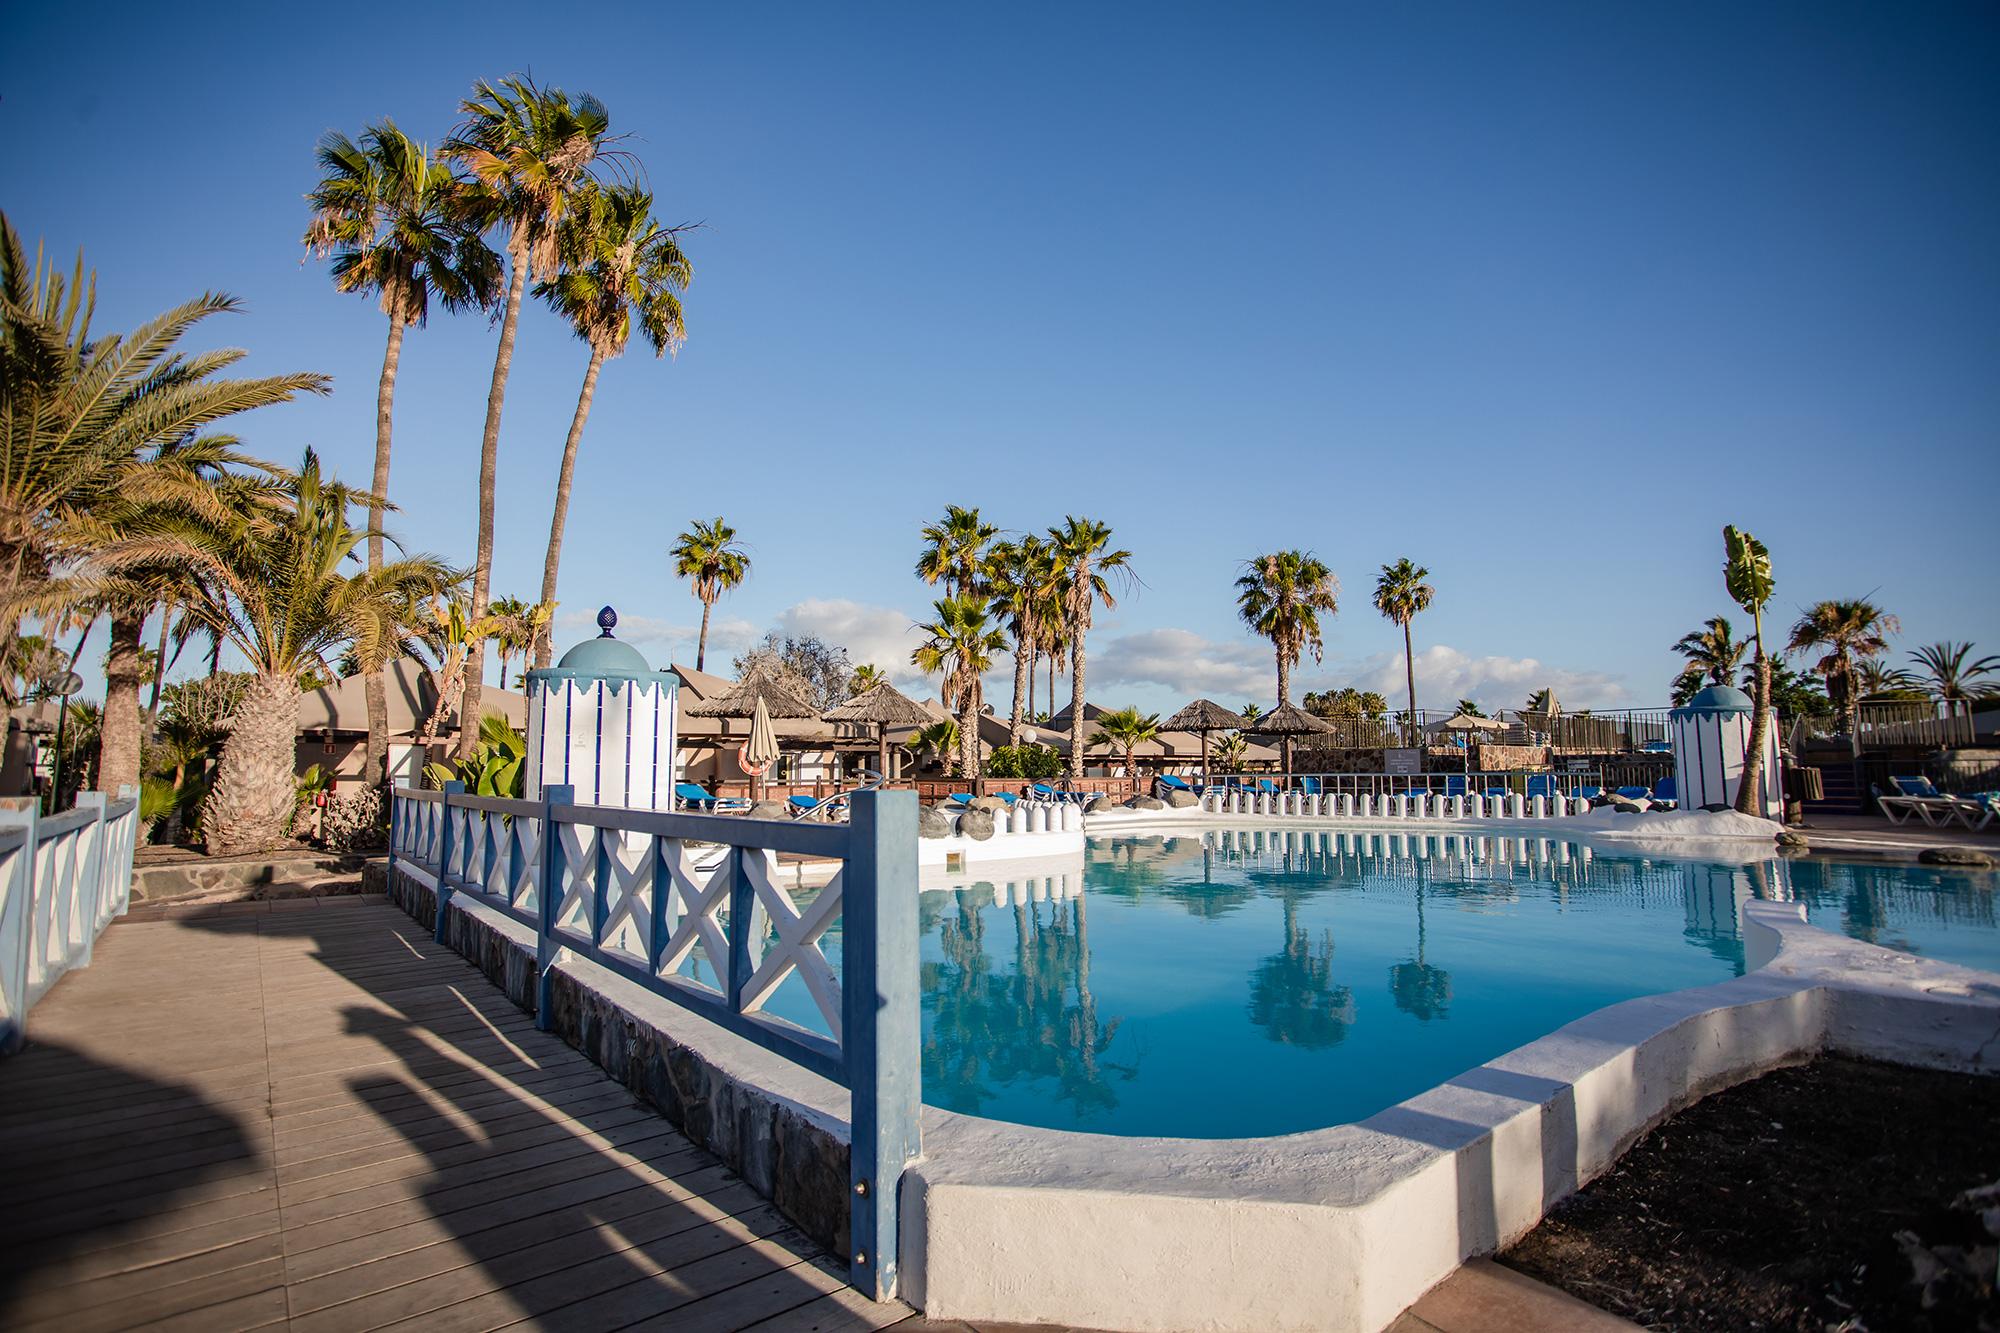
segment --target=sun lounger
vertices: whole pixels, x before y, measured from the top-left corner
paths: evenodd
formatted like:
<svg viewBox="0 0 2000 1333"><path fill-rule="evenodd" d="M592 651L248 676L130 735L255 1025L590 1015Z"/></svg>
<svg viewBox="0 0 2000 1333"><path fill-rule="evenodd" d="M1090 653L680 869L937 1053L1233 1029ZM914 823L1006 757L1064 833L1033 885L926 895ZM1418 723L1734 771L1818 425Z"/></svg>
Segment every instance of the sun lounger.
<svg viewBox="0 0 2000 1333"><path fill-rule="evenodd" d="M1615 789L1614 795L1629 801L1635 801L1649 799L1651 795L1650 789L1644 786L1626 786Z"/></svg>
<svg viewBox="0 0 2000 1333"><path fill-rule="evenodd" d="M681 804L683 809L700 813L713 812L716 807L717 798L702 787L692 782L680 782L675 785L675 797Z"/></svg>
<svg viewBox="0 0 2000 1333"><path fill-rule="evenodd" d="M1871 789L1882 812L1893 824L1903 824L1913 815L1929 826L1936 827L1952 823L1958 817L1953 800L1940 792L1928 778L1892 776L1889 790L1875 785Z"/></svg>
<svg viewBox="0 0 2000 1333"><path fill-rule="evenodd" d="M1538 795L1551 799L1558 794L1557 781L1556 776L1549 774L1535 774L1528 777L1524 796L1531 800Z"/></svg>
<svg viewBox="0 0 2000 1333"><path fill-rule="evenodd" d="M1323 791L1320 779L1316 777L1304 777L1299 780L1299 789L1303 794L1317 796Z"/></svg>
<svg viewBox="0 0 2000 1333"><path fill-rule="evenodd" d="M1678 800L1676 779L1670 776L1662 779L1655 787L1653 793L1653 800L1657 803L1662 803L1677 806Z"/></svg>
<svg viewBox="0 0 2000 1333"><path fill-rule="evenodd" d="M975 798L973 794L968 792L956 792L949 795L947 799L961 806L969 807Z"/></svg>
<svg viewBox="0 0 2000 1333"><path fill-rule="evenodd" d="M1173 791L1193 792L1193 787L1178 776L1170 774L1162 774L1157 776L1156 781L1162 786Z"/></svg>
<svg viewBox="0 0 2000 1333"><path fill-rule="evenodd" d="M1574 789L1570 794L1572 801L1594 802L1604 796L1604 790L1601 786L1587 785Z"/></svg>
<svg viewBox="0 0 2000 1333"><path fill-rule="evenodd" d="M1455 796L1464 796L1468 794L1468 779L1461 775L1449 775L1445 777L1444 796L1448 798Z"/></svg>

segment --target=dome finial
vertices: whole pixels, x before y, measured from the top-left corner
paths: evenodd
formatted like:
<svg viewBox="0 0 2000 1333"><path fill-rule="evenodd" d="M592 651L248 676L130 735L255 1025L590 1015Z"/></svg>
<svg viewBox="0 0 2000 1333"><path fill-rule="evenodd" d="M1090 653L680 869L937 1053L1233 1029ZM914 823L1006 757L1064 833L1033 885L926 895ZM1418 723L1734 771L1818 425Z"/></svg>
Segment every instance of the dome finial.
<svg viewBox="0 0 2000 1333"><path fill-rule="evenodd" d="M596 619L601 631L600 637L608 639L615 637L612 632L619 619L613 607L607 605L600 609Z"/></svg>

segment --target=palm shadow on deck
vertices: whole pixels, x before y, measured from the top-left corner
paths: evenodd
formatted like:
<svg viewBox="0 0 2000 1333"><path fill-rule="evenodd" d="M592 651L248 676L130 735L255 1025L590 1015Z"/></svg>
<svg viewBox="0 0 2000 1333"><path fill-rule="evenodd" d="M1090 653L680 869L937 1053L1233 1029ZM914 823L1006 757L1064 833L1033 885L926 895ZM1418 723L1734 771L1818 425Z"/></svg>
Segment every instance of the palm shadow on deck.
<svg viewBox="0 0 2000 1333"><path fill-rule="evenodd" d="M147 932L164 1002L187 1005L191 1022L263 1025L268 1097L147 1150L146 1131L105 1166L62 1156L43 1189L61 1192L64 1173L110 1182L220 1170L263 1173L262 1191L276 1225L253 1243L171 1260L122 1278L136 1293L229 1269L239 1286L262 1279L280 1301L276 1315L294 1327L349 1330L401 1324L430 1330L495 1328L530 1318L540 1327L738 1329L780 1316L803 1327L878 1327L909 1316L905 1307L868 1304L781 1214L714 1158L558 1038L541 1032L479 973L397 909L373 903L334 908L198 914L115 929L132 944ZM173 974L174 943L218 934L257 954L262 987L228 1007L198 1005L199 976ZM67 1328L130 1326L84 1282L36 1272L31 1300ZM0 1224L45 1257L61 1244L118 1255L117 1219L67 1216L76 1224L63 1236L37 1236L33 1221ZM158 1193L152 1227L176 1232L173 1195ZM226 1136L233 1125L239 1140L196 1148L200 1132ZM96 1062L78 1069L114 1083L120 1071ZM119 967L133 950L109 949L98 964ZM199 1103L204 1073L192 1070L188 1090Z"/></svg>

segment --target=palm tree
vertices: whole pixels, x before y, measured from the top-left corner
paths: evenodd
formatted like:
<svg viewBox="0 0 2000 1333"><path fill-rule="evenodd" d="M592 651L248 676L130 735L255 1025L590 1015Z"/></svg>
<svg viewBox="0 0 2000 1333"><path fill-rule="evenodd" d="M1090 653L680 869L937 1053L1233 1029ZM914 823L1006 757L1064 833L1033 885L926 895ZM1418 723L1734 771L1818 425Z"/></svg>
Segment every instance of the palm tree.
<svg viewBox="0 0 2000 1333"><path fill-rule="evenodd" d="M338 291L375 295L389 326L377 395L375 453L368 524L367 567L379 571L384 558L380 527L390 482L394 393L405 331L425 324L432 299L451 312L491 306L499 289L499 260L486 244L467 183L387 118L365 129L359 143L336 131L323 136L316 151L322 178L306 197L313 215L303 242L322 259L331 256L333 281ZM364 689L368 728L362 777L366 785L377 786L387 777L387 678L379 671L366 677Z"/></svg>
<svg viewBox="0 0 2000 1333"><path fill-rule="evenodd" d="M1130 551L1110 548L1112 532L1109 526L1093 519L1067 516L1062 527L1049 529L1052 585L1060 600L1062 628L1071 665L1072 681L1070 777L1077 780L1083 775L1085 693L1087 674L1086 641L1095 605L1114 610L1116 602L1107 573L1128 584L1133 580Z"/></svg>
<svg viewBox="0 0 2000 1333"><path fill-rule="evenodd" d="M736 540L736 531L719 516L711 522L694 521L690 529L680 534L669 552L675 563L675 575L692 580L692 591L703 607L697 654L696 670L705 670L705 648L713 605L722 593L738 586L747 578L751 567L750 557Z"/></svg>
<svg viewBox="0 0 2000 1333"><path fill-rule="evenodd" d="M871 663L855 667L847 687L847 696L851 698L863 694L879 685L887 682L887 675L879 668Z"/></svg>
<svg viewBox="0 0 2000 1333"><path fill-rule="evenodd" d="M1774 592L1775 584L1768 549L1751 534L1727 524L1723 531L1725 547L1724 586L1734 602L1752 615L1752 648L1755 679L1752 721L1741 778L1734 805L1739 814L1764 815L1766 744L1772 717L1771 669L1762 634L1762 612Z"/></svg>
<svg viewBox="0 0 2000 1333"><path fill-rule="evenodd" d="M1408 714L1406 722L1406 744L1415 744L1416 711L1411 623L1415 616L1428 609L1435 591L1427 582L1428 569L1413 564L1406 556L1392 565L1383 565L1373 596L1373 604L1382 615L1402 627L1405 639L1406 682L1408 689Z"/></svg>
<svg viewBox="0 0 2000 1333"><path fill-rule="evenodd" d="M986 604L978 596L956 596L934 602L935 620L917 627L927 638L912 653L912 662L925 672L942 676L941 693L947 705L958 713L960 760L965 777L979 777L978 721L983 705L982 677L991 667L994 654L1006 647L1006 636L989 622Z"/></svg>
<svg viewBox="0 0 2000 1333"><path fill-rule="evenodd" d="M981 588L987 546L999 532L998 528L983 521L977 509L948 504L941 520L922 527L921 536L928 545L916 562L915 573L927 585L944 584L947 596L966 596Z"/></svg>
<svg viewBox="0 0 2000 1333"><path fill-rule="evenodd" d="M661 225L651 214L652 196L638 187L622 185L588 190L583 203L572 211L560 229L565 268L534 290L565 318L591 351L560 465L541 593L543 603L555 602L561 548L578 449L604 361L621 355L635 329L659 358L676 349L686 339L680 297L693 273L680 249L675 229ZM535 645L535 666L548 667L553 648L544 639Z"/></svg>
<svg viewBox="0 0 2000 1333"><path fill-rule="evenodd" d="M475 620L486 615L491 583L498 438L523 294L531 276L554 273L559 265L559 227L592 181L591 170L610 144L608 111L594 97L571 95L518 75L493 83L481 80L461 106L464 119L442 148L447 158L465 167L479 183L482 216L506 233L509 277L482 435L477 548L472 580L471 612ZM467 670L460 716L482 717L483 654ZM476 727L461 727L456 757L469 758L478 741Z"/></svg>
<svg viewBox="0 0 2000 1333"><path fill-rule="evenodd" d="M217 421L254 408L288 401L298 393L326 393L330 380L316 373L223 379L222 374L247 354L235 348L188 354L177 345L203 319L240 308L234 298L214 292L176 307L124 334L92 335L96 277L86 274L80 254L68 278L38 255L32 267L11 222L0 212L0 481L0 660L12 660L22 614L52 613L87 600L88 589L74 583L74 566L104 535L88 524L114 507L130 507L153 496L162 474L147 465L162 448L190 440Z"/></svg>
<svg viewBox="0 0 2000 1333"><path fill-rule="evenodd" d="M1727 685L1752 645L1748 642L1734 640L1732 623L1725 617L1715 616L1705 621L1702 629L1686 634L1673 645L1673 651L1684 657L1687 663L1676 680L1673 688L1674 702L1678 705L1685 702L1705 684Z"/></svg>
<svg viewBox="0 0 2000 1333"><path fill-rule="evenodd" d="M342 572L368 534L349 525L349 511L368 497L323 476L317 456L308 448L299 471L284 478L285 504L206 521L193 521L132 547L128 557L139 563L169 556L202 568L226 593L226 600L198 602L193 610L208 629L243 652L254 674L235 710L202 821L210 852L220 854L268 850L281 840L294 804L295 733L301 676L327 673L343 647L353 652L364 671L375 671L409 640L424 600L454 583L457 576L434 557L418 556L387 562L375 571ZM115 569L122 563L120 552L101 557Z"/></svg>
<svg viewBox="0 0 2000 1333"><path fill-rule="evenodd" d="M423 666L433 685L432 705L416 738L416 745L426 749L434 742L445 715L464 678L468 663L487 638L496 636L504 627L497 615L471 618L467 600L456 593L433 598L418 619L410 646L422 646L430 654ZM461 731L465 723L461 713Z"/></svg>
<svg viewBox="0 0 2000 1333"><path fill-rule="evenodd" d="M1992 697L1996 692L1992 686L1975 684L1980 678L2000 672L2000 656L1988 656L1967 662L1975 646L1969 642L1943 641L1914 650L1911 655L1929 678L1932 692L1952 714Z"/></svg>
<svg viewBox="0 0 2000 1333"><path fill-rule="evenodd" d="M1212 759L1215 766L1226 772L1240 772L1248 749L1248 739L1239 730L1228 733L1213 744Z"/></svg>
<svg viewBox="0 0 2000 1333"><path fill-rule="evenodd" d="M1114 744L1123 751L1127 776L1138 790L1138 776L1135 751L1138 746L1156 739L1160 730L1160 718L1156 715L1142 714L1135 706L1104 712L1097 718L1097 729L1086 742L1090 748Z"/></svg>
<svg viewBox="0 0 2000 1333"><path fill-rule="evenodd" d="M1031 534L1018 540L999 543L990 550L986 579L994 613L1005 621L1013 639L1014 685L1009 727L1009 746L1020 746L1022 728L1028 714L1035 656L1044 636L1045 612L1050 608L1046 591L1051 580L1053 562L1047 544Z"/></svg>
<svg viewBox="0 0 2000 1333"><path fill-rule="evenodd" d="M530 654L546 641L546 630L556 606L547 602L530 604L517 597L494 599L490 606L488 619L492 628L489 636L494 642L499 659L499 686L508 689L508 662L518 654L526 663Z"/></svg>
<svg viewBox="0 0 2000 1333"><path fill-rule="evenodd" d="M1854 660L1878 657L1888 650L1887 636L1900 630L1898 619L1864 599L1824 600L1808 608L1792 629L1787 651L1822 649L1825 653L1813 666L1824 679L1830 699L1842 717L1849 736L1858 747L1858 691L1855 687Z"/></svg>
<svg viewBox="0 0 2000 1333"><path fill-rule="evenodd" d="M1337 615L1338 580L1326 564L1308 551L1285 550L1259 556L1245 563L1246 572L1237 580L1239 617L1254 631L1272 641L1276 657L1279 706L1289 705L1290 671L1308 650L1316 663L1323 659L1323 642L1319 614Z"/></svg>
<svg viewBox="0 0 2000 1333"><path fill-rule="evenodd" d="M1855 683L1863 702L1881 700L1920 699L1926 697L1926 692L1919 678L1908 670L1892 667L1880 659L1865 659L1855 665Z"/></svg>
<svg viewBox="0 0 2000 1333"><path fill-rule="evenodd" d="M919 755L927 752L934 756L950 775L956 771L959 758L959 730L956 721L947 719L916 730L904 743L906 748Z"/></svg>

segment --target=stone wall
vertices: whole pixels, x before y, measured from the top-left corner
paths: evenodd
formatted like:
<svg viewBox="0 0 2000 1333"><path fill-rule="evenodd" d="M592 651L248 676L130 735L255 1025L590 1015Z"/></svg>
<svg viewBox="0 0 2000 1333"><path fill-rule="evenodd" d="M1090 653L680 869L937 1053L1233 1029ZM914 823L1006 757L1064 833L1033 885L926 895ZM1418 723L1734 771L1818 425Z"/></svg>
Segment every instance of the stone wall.
<svg viewBox="0 0 2000 1333"><path fill-rule="evenodd" d="M1544 746L1521 746L1481 743L1471 747L1471 767L1478 771L1540 770L1548 767L1548 749Z"/></svg>
<svg viewBox="0 0 2000 1333"><path fill-rule="evenodd" d="M634 984L605 974L605 985L592 984L566 970L557 970L553 988L553 1030L743 1178L818 1243L836 1255L848 1253L849 1146L846 1125L831 1126L793 1102L723 1070L695 1046L619 1001L615 991ZM471 912L455 909L448 915L446 944L476 966L526 1012L536 1011L539 973L533 947ZM421 923L436 920L433 887L399 868L388 886L389 898ZM705 1021L689 1013L689 1026Z"/></svg>

